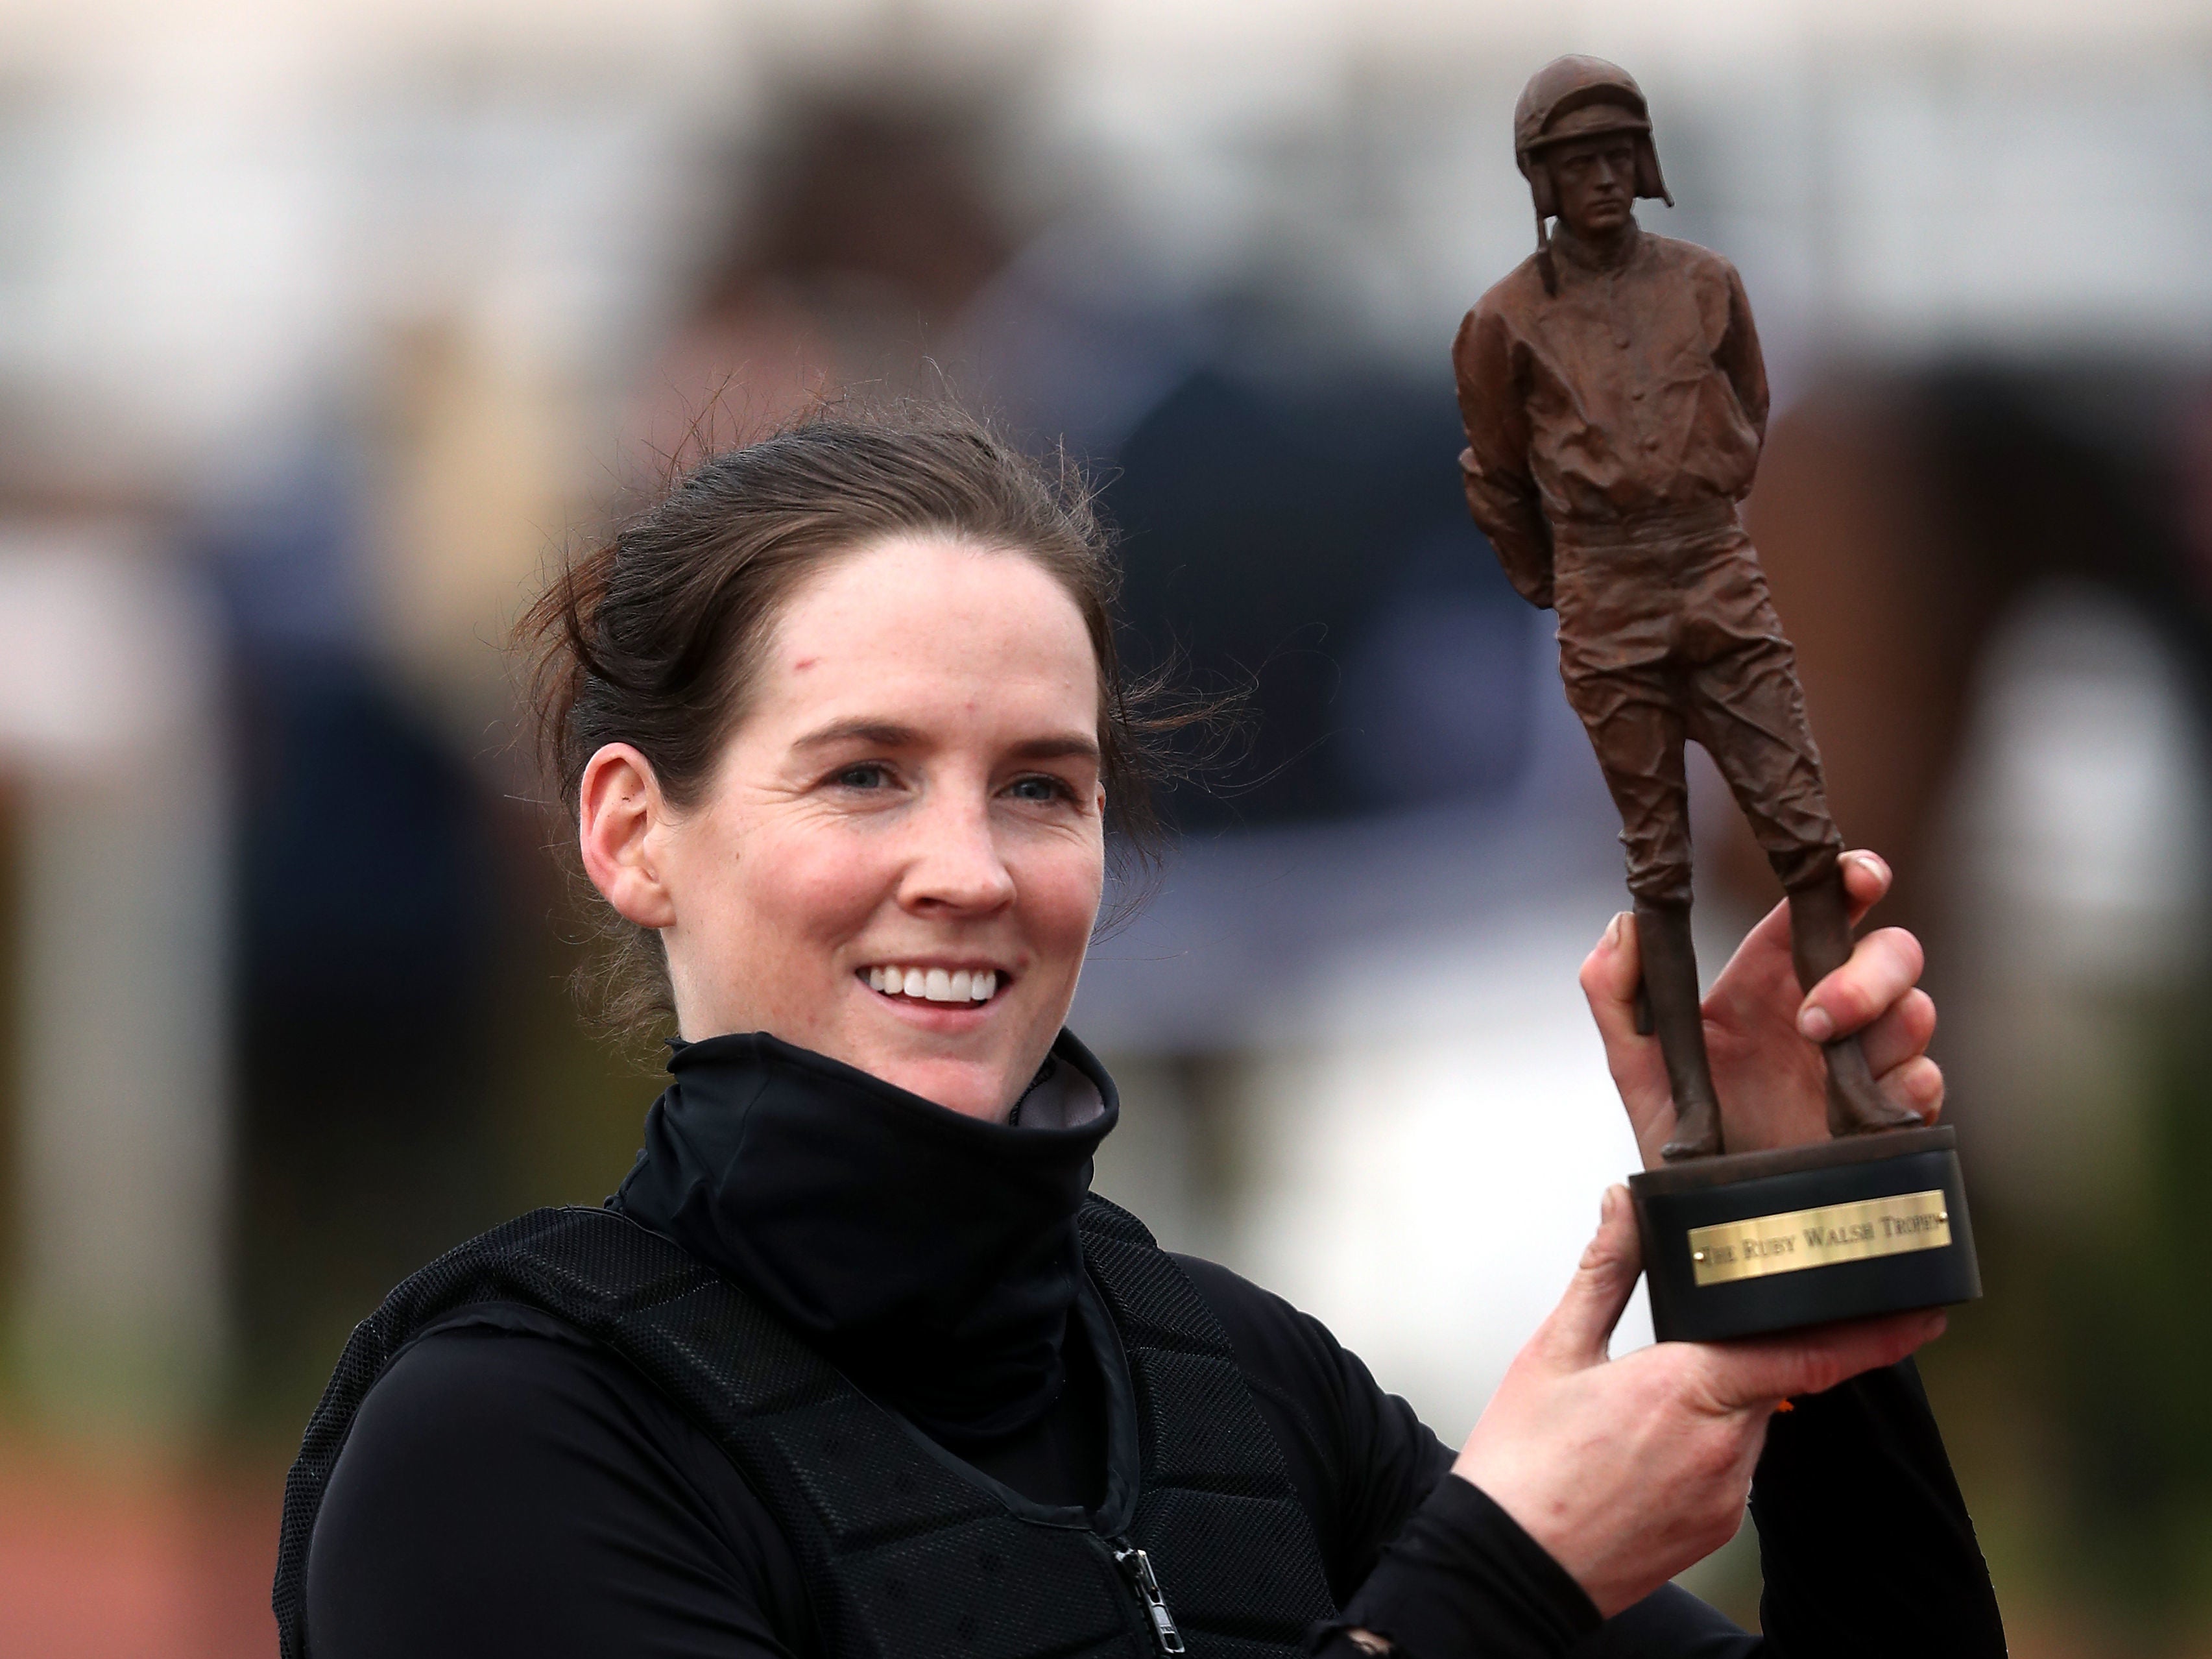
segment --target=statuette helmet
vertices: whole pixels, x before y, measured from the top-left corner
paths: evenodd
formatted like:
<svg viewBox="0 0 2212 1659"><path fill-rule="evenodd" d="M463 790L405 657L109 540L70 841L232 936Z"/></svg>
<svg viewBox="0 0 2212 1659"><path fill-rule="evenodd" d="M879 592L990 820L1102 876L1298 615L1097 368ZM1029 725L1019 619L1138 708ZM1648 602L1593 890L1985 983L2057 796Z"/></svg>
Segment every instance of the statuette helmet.
<svg viewBox="0 0 2212 1659"><path fill-rule="evenodd" d="M1531 187L1536 217L1540 253L1548 254L1547 222L1559 213L1557 191L1542 154L1558 143L1608 132L1626 131L1636 134L1635 197L1659 199L1672 206L1653 142L1647 100L1633 77L1620 67L1595 57L1569 54L1547 64L1529 80L1516 105L1514 118L1516 163Z"/></svg>

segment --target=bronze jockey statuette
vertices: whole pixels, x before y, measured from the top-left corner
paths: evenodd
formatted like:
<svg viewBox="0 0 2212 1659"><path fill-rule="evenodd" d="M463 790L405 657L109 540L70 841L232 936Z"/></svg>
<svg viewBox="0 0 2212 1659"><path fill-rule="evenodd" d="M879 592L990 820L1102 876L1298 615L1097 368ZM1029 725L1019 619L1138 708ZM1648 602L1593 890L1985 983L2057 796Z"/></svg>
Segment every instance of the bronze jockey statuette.
<svg viewBox="0 0 2212 1659"><path fill-rule="evenodd" d="M1620 813L1649 1021L1660 1042L1678 1116L1662 1168L1632 1178L1660 1335L1717 1337L1969 1298L1979 1293L1951 1128L1932 1128L1881 1094L1855 1036L1826 1043L1830 1142L1725 1157L1723 1115L1708 1061L1691 926L1692 869L1685 743L1694 739L1711 754L1787 893L1795 970L1807 990L1850 957L1853 937L1838 858L1845 844L1832 817L1794 659L1737 507L1753 485L1769 408L1763 358L1742 279L1723 256L1641 228L1633 204L1668 194L1644 94L1626 71L1593 57L1563 57L1536 73L1515 109L1515 156L1534 198L1538 248L1468 312L1452 352L1468 446L1460 460L1468 507L1522 597L1558 614L1562 676Z"/></svg>

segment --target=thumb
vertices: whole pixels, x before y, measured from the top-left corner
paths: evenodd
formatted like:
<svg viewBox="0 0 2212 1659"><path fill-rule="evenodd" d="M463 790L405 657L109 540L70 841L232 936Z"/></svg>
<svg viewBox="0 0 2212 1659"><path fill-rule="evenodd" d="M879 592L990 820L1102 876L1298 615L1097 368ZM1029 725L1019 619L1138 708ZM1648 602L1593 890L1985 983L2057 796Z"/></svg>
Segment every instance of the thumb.
<svg viewBox="0 0 2212 1659"><path fill-rule="evenodd" d="M1559 1304L1540 1328L1530 1345L1548 1360L1564 1369L1584 1369L1607 1361L1610 1338L1632 1294L1641 1269L1640 1244L1626 1187L1614 1184L1602 1196L1599 1229L1585 1249L1576 1273Z"/></svg>

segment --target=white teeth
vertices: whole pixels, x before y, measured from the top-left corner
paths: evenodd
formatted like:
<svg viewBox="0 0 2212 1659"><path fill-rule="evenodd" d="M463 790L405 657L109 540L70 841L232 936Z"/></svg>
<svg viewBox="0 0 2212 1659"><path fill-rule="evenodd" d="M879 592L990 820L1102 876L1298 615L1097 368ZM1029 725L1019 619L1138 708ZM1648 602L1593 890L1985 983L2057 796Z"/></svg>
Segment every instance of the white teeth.
<svg viewBox="0 0 2212 1659"><path fill-rule="evenodd" d="M996 970L945 969L878 966L866 969L866 980L872 991L942 1003L988 1001L995 993L999 978Z"/></svg>

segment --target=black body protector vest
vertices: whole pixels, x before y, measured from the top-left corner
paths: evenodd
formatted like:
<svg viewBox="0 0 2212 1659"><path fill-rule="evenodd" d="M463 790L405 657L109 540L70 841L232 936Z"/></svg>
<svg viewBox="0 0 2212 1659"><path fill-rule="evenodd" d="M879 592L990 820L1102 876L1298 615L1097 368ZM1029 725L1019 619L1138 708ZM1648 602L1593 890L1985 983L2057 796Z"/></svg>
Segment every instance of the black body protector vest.
<svg viewBox="0 0 2212 1659"><path fill-rule="evenodd" d="M458 1248L404 1282L350 1337L287 1480L274 1600L283 1659L307 1659L305 1603L308 1548L322 1498L359 1406L400 1349L429 1325L475 1303L524 1303L556 1316L633 1364L724 1449L794 1550L825 1653L838 1659L1143 1659L1187 1652L1203 1659L1260 1659L1297 1653L1308 1628L1335 1613L1312 1529L1220 1326L1183 1273L1133 1217L1094 1195L1078 1215L1085 1263L1111 1323L1094 1343L1108 1376L1109 1482L1097 1514L1035 1505L955 1458L857 1389L757 1300L664 1238L610 1211L566 1207L533 1212Z"/></svg>

